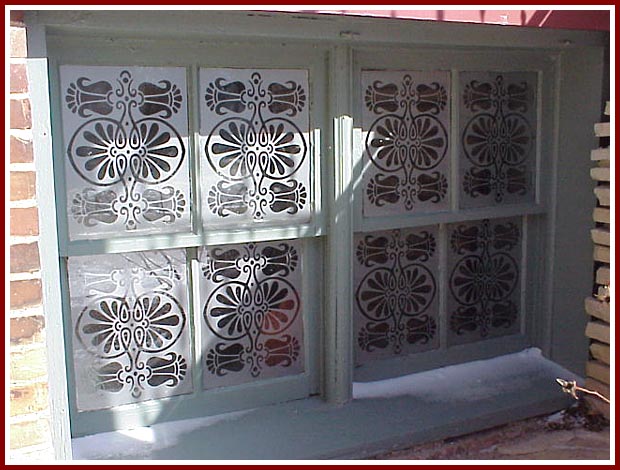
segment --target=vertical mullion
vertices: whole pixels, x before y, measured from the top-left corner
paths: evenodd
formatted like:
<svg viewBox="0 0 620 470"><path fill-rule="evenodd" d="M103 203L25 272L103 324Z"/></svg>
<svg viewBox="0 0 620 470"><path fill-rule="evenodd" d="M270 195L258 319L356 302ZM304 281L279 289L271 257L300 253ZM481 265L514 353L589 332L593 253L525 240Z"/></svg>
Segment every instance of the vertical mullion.
<svg viewBox="0 0 620 470"><path fill-rule="evenodd" d="M526 301L527 298L526 293L528 282L527 283L528 268L527 257L528 249L528 216L524 215L522 218L521 229L522 233L521 244L521 261L520 274L521 272L520 281L520 306L521 322L520 329L521 333L526 333L526 327L527 323L526 319L528 311Z"/></svg>
<svg viewBox="0 0 620 470"><path fill-rule="evenodd" d="M459 102L459 70L451 69L450 92L450 148L450 183L451 205L451 210L455 213L459 211L460 198L459 185L460 176L459 155L459 124L458 120Z"/></svg>
<svg viewBox="0 0 620 470"><path fill-rule="evenodd" d="M330 114L333 121L333 152L328 157L331 170L329 208L328 260L326 286L325 332L323 359L324 370L323 393L326 400L331 403L344 403L352 398L352 340L351 261L352 239L352 228L351 205L353 199L352 190L352 107L351 99L352 81L352 51L348 45L339 45L332 49L329 74L329 84Z"/></svg>
<svg viewBox="0 0 620 470"><path fill-rule="evenodd" d="M450 73L450 184L449 192L450 196L451 212L456 215L459 211L460 199L460 189L459 140L459 71L451 68ZM439 274L439 329L440 341L439 350L444 351L448 349L449 312L447 310L449 290L448 253L449 255L448 224L439 225Z"/></svg>
<svg viewBox="0 0 620 470"><path fill-rule="evenodd" d="M193 366L192 370L193 390L193 395L196 396L202 392L202 347L201 312L199 289L200 272L198 258L198 248L193 247L186 250L186 261L188 273L188 284L187 288L189 297L188 302L190 309L190 347L193 353Z"/></svg>
<svg viewBox="0 0 620 470"><path fill-rule="evenodd" d="M321 249L317 238L311 237L309 238L299 239L302 245L301 274L303 329L304 353L304 372L308 379L308 395L317 393L319 388L319 368L320 350L316 347L320 343L318 321L321 309L315 299L321 298L321 285L322 281L321 270Z"/></svg>
<svg viewBox="0 0 620 470"><path fill-rule="evenodd" d="M194 233L202 235L203 231L201 198L200 171L200 159L201 155L200 146L200 100L199 79L198 74L200 68L196 65L192 65L187 69L188 129L189 138L188 147L191 151L189 156L190 160L190 182L191 194L190 196L191 206L192 228Z"/></svg>
<svg viewBox="0 0 620 470"><path fill-rule="evenodd" d="M536 115L537 124L535 140L536 144L534 174L534 182L533 187L534 193L534 203L542 205L543 201L541 193L542 185L541 179L542 155L542 139L543 117L543 103L542 99L543 95L543 74L540 70L537 75L536 106L537 110Z"/></svg>
<svg viewBox="0 0 620 470"><path fill-rule="evenodd" d="M439 281L439 286L438 293L439 297L438 308L439 330L439 350L446 350L448 347L448 333L449 321L447 307L448 283L447 261L448 247L448 229L447 224L440 224L438 233L439 265L438 273Z"/></svg>
<svg viewBox="0 0 620 470"><path fill-rule="evenodd" d="M190 158L190 170L192 230L195 234L203 235L200 175L200 112L199 67L195 63L187 68L188 119L189 149L191 149ZM193 388L193 395L197 397L203 390L202 346L201 309L199 292L200 272L198 258L199 248L188 248L186 252L188 269L188 291L191 316L190 326L192 324L190 339L193 343L193 368L192 372Z"/></svg>
<svg viewBox="0 0 620 470"><path fill-rule="evenodd" d="M327 76L324 68L318 67L314 62L308 66L308 87L310 96L309 107L309 134L311 139L312 157L312 164L310 168L311 196L310 202L311 206L311 214L315 231L325 231L326 219L324 212L326 208L322 186L322 182L327 179L327 174L325 170L325 165L322 161L322 156L327 153L325 151L327 145L325 137L321 131L325 126L325 113L324 103L326 99L326 88L325 83Z"/></svg>

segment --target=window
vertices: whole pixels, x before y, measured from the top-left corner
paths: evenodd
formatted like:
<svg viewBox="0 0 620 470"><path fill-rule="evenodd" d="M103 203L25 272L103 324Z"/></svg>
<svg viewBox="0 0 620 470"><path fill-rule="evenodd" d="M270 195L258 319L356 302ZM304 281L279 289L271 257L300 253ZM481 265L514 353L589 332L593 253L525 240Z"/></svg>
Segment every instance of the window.
<svg viewBox="0 0 620 470"><path fill-rule="evenodd" d="M553 67L543 58L517 54L499 57L487 52L405 49L383 54L371 48L359 48L354 55L354 203L353 308L354 380L374 380L485 356L490 350L498 354L529 343L530 308L537 292L528 282L539 275L539 267L527 264L528 253L537 246L531 226L545 210L546 192L541 190L540 162L548 157L540 144L540 133L547 130L549 115L541 116L542 105L550 101L548 78Z"/></svg>
<svg viewBox="0 0 620 470"><path fill-rule="evenodd" d="M124 404L188 393L192 392L192 382L190 333L190 314L185 251L181 250L156 251L71 257L68 261L71 301L71 318L73 335L73 355L77 408L81 411L102 409Z"/></svg>
<svg viewBox="0 0 620 470"><path fill-rule="evenodd" d="M334 66L332 49L316 45L119 38L114 44L95 37L49 34L60 251L72 429L74 435L242 409L319 394L321 373L332 360L325 339L327 319L345 315L350 319L353 361L344 363L353 370L353 380L371 380L516 350L529 344L537 291L528 284L541 273L529 260L539 240L537 222L546 209L545 173L540 168L550 149L539 137L550 132L551 90L552 61L542 53L512 52L500 57L489 51L415 49L353 48L353 67L343 71ZM347 157L347 150L339 151L332 131L334 90L352 77L352 169L341 181L352 190L352 207L331 197L335 177L327 170ZM328 306L326 275L336 261L324 249L325 237L340 238L352 264L340 268L341 283L350 287L350 305ZM339 233L326 222L337 203L352 219L351 231Z"/></svg>
<svg viewBox="0 0 620 470"><path fill-rule="evenodd" d="M205 90L205 105L201 109L201 148L208 165L203 165L202 184L208 192L202 203L203 220L206 226L259 222L296 221L307 222L311 217L310 182L311 151L309 138L308 79L306 70L201 69L201 90Z"/></svg>
<svg viewBox="0 0 620 470"><path fill-rule="evenodd" d="M296 46L271 46L271 54L256 45L196 47L172 64L157 49L162 42L145 41L139 61L94 38L50 37L50 48L55 59L52 69L56 172L65 308L65 330L73 435L79 435L174 418L178 419L306 397L319 391L319 334L322 244L318 238L324 231L322 164L326 80L325 51ZM80 56L89 46L96 56Z"/></svg>

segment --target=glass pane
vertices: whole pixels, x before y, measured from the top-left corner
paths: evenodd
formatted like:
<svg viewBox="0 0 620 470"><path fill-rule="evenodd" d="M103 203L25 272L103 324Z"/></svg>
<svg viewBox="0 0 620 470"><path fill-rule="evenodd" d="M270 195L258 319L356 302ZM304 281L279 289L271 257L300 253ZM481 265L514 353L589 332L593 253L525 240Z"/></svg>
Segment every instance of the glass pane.
<svg viewBox="0 0 620 470"><path fill-rule="evenodd" d="M533 202L535 198L535 183L537 111L536 107L537 73L517 73L463 72L460 76L462 95L459 111L460 133L462 137L460 152L460 206L465 208Z"/></svg>
<svg viewBox="0 0 620 470"><path fill-rule="evenodd" d="M447 303L449 318L449 341L450 345L466 343L519 332L520 328L520 300L521 294L520 283L521 249L521 218L486 220L478 222L454 224L449 226L449 248L448 252L449 294Z"/></svg>
<svg viewBox="0 0 620 470"><path fill-rule="evenodd" d="M302 256L301 241L283 241L281 242L253 243L203 248L200 255L201 276L200 281L200 299L202 311L202 346L204 389L243 383L256 380L298 374L304 371L303 310L301 303L302 294L301 283Z"/></svg>
<svg viewBox="0 0 620 470"><path fill-rule="evenodd" d="M354 324L356 339L356 364L362 364L373 359L423 351L438 348L438 278L437 226L357 234L355 235L356 258L354 264Z"/></svg>
<svg viewBox="0 0 620 470"><path fill-rule="evenodd" d="M205 226L250 225L254 223L271 223L306 222L310 219L311 207L309 115L308 76L306 70L200 69L201 108L201 146L202 214Z"/></svg>
<svg viewBox="0 0 620 470"><path fill-rule="evenodd" d="M80 411L101 409L124 404L188 393L192 392L192 383L186 266L184 250L171 250L68 258L73 340L73 353L78 407Z"/></svg>
<svg viewBox="0 0 620 470"><path fill-rule="evenodd" d="M364 144L363 201L363 212L366 217L426 212L445 210L449 208L448 184L449 180L449 155L450 107L448 101L450 94L449 72L409 72L363 71L362 76L363 105L362 120Z"/></svg>
<svg viewBox="0 0 620 470"><path fill-rule="evenodd" d="M188 144L186 77L185 68L60 66L63 132L67 159L65 165L69 234L71 239L83 239L142 234L191 231L189 206L190 198L190 182L187 150Z"/></svg>

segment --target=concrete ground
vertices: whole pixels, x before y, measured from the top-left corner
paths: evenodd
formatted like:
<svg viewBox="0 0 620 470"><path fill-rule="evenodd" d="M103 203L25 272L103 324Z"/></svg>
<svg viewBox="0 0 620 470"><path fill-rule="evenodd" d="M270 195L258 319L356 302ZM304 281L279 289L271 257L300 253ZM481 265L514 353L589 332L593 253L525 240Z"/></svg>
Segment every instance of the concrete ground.
<svg viewBox="0 0 620 470"><path fill-rule="evenodd" d="M488 430L450 439L412 446L406 449L381 454L371 458L378 460L610 460L610 430L608 421L600 415L590 415L580 403L556 414L527 419Z"/></svg>

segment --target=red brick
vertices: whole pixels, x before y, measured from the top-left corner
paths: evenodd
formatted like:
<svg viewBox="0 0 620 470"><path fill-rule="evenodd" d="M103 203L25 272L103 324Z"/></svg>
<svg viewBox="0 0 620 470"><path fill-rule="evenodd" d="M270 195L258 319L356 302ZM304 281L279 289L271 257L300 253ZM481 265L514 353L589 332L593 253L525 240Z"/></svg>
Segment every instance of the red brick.
<svg viewBox="0 0 620 470"><path fill-rule="evenodd" d="M13 57L23 58L27 56L26 31L24 27L10 27L10 56Z"/></svg>
<svg viewBox="0 0 620 470"><path fill-rule="evenodd" d="M14 236L29 236L38 235L38 212L37 207L32 207L28 208L10 208L10 234Z"/></svg>
<svg viewBox="0 0 620 470"><path fill-rule="evenodd" d="M10 136L10 163L28 163L33 162L33 152L32 141L28 140L23 140L18 138L14 136Z"/></svg>
<svg viewBox="0 0 620 470"><path fill-rule="evenodd" d="M51 437L48 419L41 418L37 420L15 423L10 424L10 448L14 449L41 444L47 443L51 441Z"/></svg>
<svg viewBox="0 0 620 470"><path fill-rule="evenodd" d="M31 115L30 104L29 100L25 99L10 99L10 129L27 129L31 128Z"/></svg>
<svg viewBox="0 0 620 470"><path fill-rule="evenodd" d="M40 269L40 262L38 244L36 243L10 245L10 273L20 273L36 271Z"/></svg>
<svg viewBox="0 0 620 470"><path fill-rule="evenodd" d="M36 344L32 347L15 347L10 349L10 361L9 365L10 371L10 379L13 383L22 382L26 382L43 381L46 377L48 373L47 368L47 351L44 344Z"/></svg>
<svg viewBox="0 0 620 470"><path fill-rule="evenodd" d="M35 183L35 172L10 172L10 201L23 200L30 200L36 198Z"/></svg>
<svg viewBox="0 0 620 470"><path fill-rule="evenodd" d="M44 317L40 315L32 316L18 317L10 319L10 340L12 344L30 344L43 341L43 333L45 324Z"/></svg>
<svg viewBox="0 0 620 470"><path fill-rule="evenodd" d="M48 399L48 388L47 383L41 382L20 386L11 386L10 391L10 416L14 416L44 411L49 408Z"/></svg>
<svg viewBox="0 0 620 470"><path fill-rule="evenodd" d="M40 305L42 300L42 291L40 279L33 279L31 280L14 281L10 282L10 309L16 309Z"/></svg>
<svg viewBox="0 0 620 470"><path fill-rule="evenodd" d="M26 64L10 64L10 93L25 93L28 89L28 85L26 68Z"/></svg>

